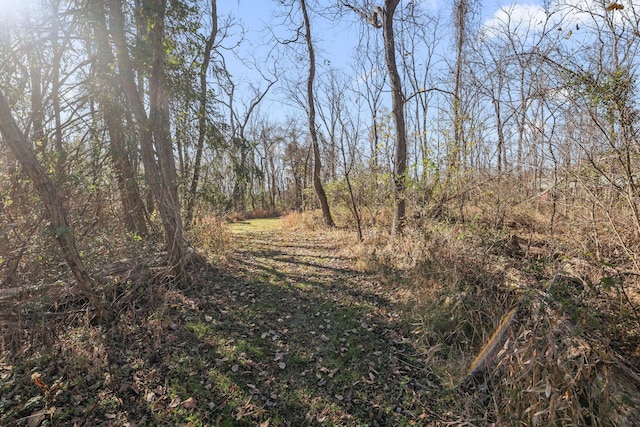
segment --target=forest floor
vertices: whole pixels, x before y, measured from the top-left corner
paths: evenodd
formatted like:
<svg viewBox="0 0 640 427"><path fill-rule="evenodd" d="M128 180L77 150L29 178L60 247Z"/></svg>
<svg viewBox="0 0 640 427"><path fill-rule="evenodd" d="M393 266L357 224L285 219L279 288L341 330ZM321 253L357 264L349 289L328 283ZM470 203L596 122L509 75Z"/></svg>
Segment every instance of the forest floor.
<svg viewBox="0 0 640 427"><path fill-rule="evenodd" d="M112 304L119 309L119 321L110 328L81 321L84 311L79 307L77 325L48 338L49 347L31 348L22 360L0 364L0 425L65 425L92 426L96 425L285 426L319 425L374 426L436 425L440 403L451 397L429 367L429 355L412 346L410 326L394 302L394 292L373 274L357 269L355 259L327 234L283 230L278 219L241 221L230 226L235 248L223 264L215 267L203 260L191 266L189 285L167 285L161 290L123 280Z"/></svg>
<svg viewBox="0 0 640 427"><path fill-rule="evenodd" d="M616 307L627 307L625 300L614 306L601 303L617 292L606 280L573 271L580 262L544 240L528 238L526 248L515 234L487 234L485 229L454 227L411 237L412 247L383 240L357 246L352 232L285 228L281 219L252 219L229 224L219 237L231 241L227 254L204 253L205 244L191 257L184 282L167 281L161 255L124 259L107 267L100 292L117 319L107 323L98 321L87 303L54 286L20 295L0 296L3 354L0 358L0 426L297 426L637 425L640 420L640 352L633 313L620 317ZM478 376L467 376L467 368L485 341L489 340L480 362L493 360L494 366ZM407 269L386 260L388 256L408 259ZM215 229L205 224L202 233Z"/></svg>

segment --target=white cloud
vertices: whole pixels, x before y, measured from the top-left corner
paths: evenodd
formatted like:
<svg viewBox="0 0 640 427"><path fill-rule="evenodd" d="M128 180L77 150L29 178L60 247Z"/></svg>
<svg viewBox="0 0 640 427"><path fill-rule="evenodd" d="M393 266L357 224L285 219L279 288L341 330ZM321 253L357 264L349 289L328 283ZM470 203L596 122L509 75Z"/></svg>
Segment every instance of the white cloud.
<svg viewBox="0 0 640 427"><path fill-rule="evenodd" d="M499 9L483 24L483 28L486 35L490 37L494 37L506 32L524 35L533 31L535 32L543 30L548 24L549 16L542 6L535 4L514 4L510 6L504 6Z"/></svg>
<svg viewBox="0 0 640 427"><path fill-rule="evenodd" d="M619 26L626 22L627 24L636 22L637 7L634 8L634 0L614 0L602 2L601 0L556 0L551 3L550 10L546 10L533 0L528 3L514 3L509 6L502 6L488 19L484 23L482 27L487 38L496 37L507 32L518 35L525 36L556 28L572 27L593 24L601 24L604 16L612 18L615 25ZM606 10L607 6L614 3L620 5L621 9Z"/></svg>

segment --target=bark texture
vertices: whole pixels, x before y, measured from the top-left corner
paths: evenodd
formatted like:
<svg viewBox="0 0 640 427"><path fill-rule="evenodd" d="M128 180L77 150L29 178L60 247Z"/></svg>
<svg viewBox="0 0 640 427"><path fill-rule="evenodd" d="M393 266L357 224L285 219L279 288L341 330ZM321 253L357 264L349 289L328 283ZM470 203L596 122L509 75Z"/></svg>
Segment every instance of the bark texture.
<svg viewBox="0 0 640 427"><path fill-rule="evenodd" d="M141 236L146 236L148 232L145 209L133 169L131 158L126 146L126 137L123 124L124 116L124 110L118 101L122 98L122 91L118 82L111 69L114 60L113 53L109 44L104 4L93 5L96 52L96 72L99 83L97 97L101 107L110 142L110 153L117 184L120 191L124 224L128 231L136 233Z"/></svg>
<svg viewBox="0 0 640 427"><path fill-rule="evenodd" d="M149 115L147 116L141 92L136 84L134 70L130 58L124 30L124 17L121 0L109 0L111 35L115 45L120 77L125 97L133 114L138 130L145 176L156 203L163 225L165 242L170 266L173 273L177 276L181 275L184 259L184 244L182 223L178 193L177 175L169 125L169 110L165 71L164 24L166 0L150 0L144 3L142 12L149 22L149 41L152 52L151 71L149 82Z"/></svg>
<svg viewBox="0 0 640 427"><path fill-rule="evenodd" d="M393 222L393 234L401 233L404 226L406 214L406 194L407 142L406 124L404 110L404 96L402 88L402 82L397 68L393 18L400 0L385 0L385 8L383 12L383 23L382 27L383 33L385 59L390 80L392 99L392 111L396 132L396 142L394 162L394 198L395 204Z"/></svg>

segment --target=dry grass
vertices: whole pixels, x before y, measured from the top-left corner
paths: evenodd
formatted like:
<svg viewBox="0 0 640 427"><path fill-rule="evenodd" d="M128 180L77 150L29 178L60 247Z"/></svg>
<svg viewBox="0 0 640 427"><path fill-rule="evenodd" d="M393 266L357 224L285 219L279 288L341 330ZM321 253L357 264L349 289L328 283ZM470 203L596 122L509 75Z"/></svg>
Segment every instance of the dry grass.
<svg viewBox="0 0 640 427"><path fill-rule="evenodd" d="M274 218L282 216L282 211L279 209L256 209L251 211L236 212L232 212L226 215L226 219L231 222L235 222L252 219L267 218Z"/></svg>
<svg viewBox="0 0 640 427"><path fill-rule="evenodd" d="M461 425L593 425L632 425L640 423L640 320L637 315L637 279L631 254L636 252L634 231L621 222L630 221L626 213L616 217L587 209L565 210L559 202L536 196L499 193L494 187L492 195L480 194L464 206L463 221L438 221L424 217L409 223L403 236L392 238L386 229L368 227L365 231L365 242L346 248L361 268L378 273L389 286L397 290L389 298L404 307L404 315L412 322L416 345L438 370L441 380L450 386L450 397L444 396L453 423ZM518 313L479 374L469 376L468 367L499 325L501 319L514 305L519 307ZM302 229L319 226L306 213L288 218L291 228Z"/></svg>
<svg viewBox="0 0 640 427"><path fill-rule="evenodd" d="M520 421L527 425L611 425L610 376L611 351L606 344L595 337L581 333L568 316L563 316L543 294L526 302L520 315L520 326L514 329L512 336L498 355L495 369L490 373L489 380L493 386L491 397L495 405L495 416L498 423L507 425L517 413L522 415Z"/></svg>
<svg viewBox="0 0 640 427"><path fill-rule="evenodd" d="M403 236L392 238L388 231L391 209L363 210L365 242L355 243L351 213L346 208L333 210L338 229L324 230L320 211L290 212L277 221L288 232L316 236L336 247L332 255L347 261L352 271L374 273L384 286L386 298L395 309L400 308L404 324L410 324L411 344L444 387L429 398L435 412L448 425L640 425L640 318L638 314L640 278L633 254L640 253L640 243L625 205L612 200L609 213L601 206L573 200L569 210L563 197L549 198L534 194L519 195L514 186L494 184L471 193L463 206L444 206L438 220L413 213ZM36 350L44 344L57 343L63 355L77 355L74 366L58 368L62 371L44 377L50 390L62 375L71 376L73 370L81 372L84 380L76 388L81 391L98 375L105 375L104 357L107 347L104 332L86 317L86 303L47 290L48 299L35 302L30 294L13 307L10 330L3 325L2 351L18 348L33 361L33 366L23 365L24 372L40 373ZM157 321L170 309L179 312L186 302L170 300L172 289L150 284L148 274L132 281L130 266L126 280L118 279L105 295L124 321L118 340L149 335L154 341L171 332L173 323ZM30 249L22 254L14 276L22 282L32 273L64 283L58 254L45 239L24 224L5 233L45 249L40 257ZM210 261L226 259L234 244L225 219L214 215L202 215L187 236L190 244ZM97 266L155 247L153 242L141 242L133 236L110 236L89 232L81 238L81 245L93 245L88 265ZM484 345L493 338L496 346L481 363L483 369L471 375L468 369ZM516 306L519 313L499 337L493 335L503 316ZM38 405L57 396L35 384L26 384L35 395L41 394ZM69 317L58 331L50 327L60 315ZM239 229L248 217L233 216ZM143 318L139 307L150 307ZM33 259L33 271L26 268ZM110 379L100 380L108 387Z"/></svg>
<svg viewBox="0 0 640 427"><path fill-rule="evenodd" d="M282 227L286 230L314 230L322 226L322 220L319 211L304 212L290 211L281 217Z"/></svg>
<svg viewBox="0 0 640 427"><path fill-rule="evenodd" d="M224 219L214 214L207 214L199 217L187 234L187 238L190 242L192 246L205 255L210 261L225 259L232 247Z"/></svg>

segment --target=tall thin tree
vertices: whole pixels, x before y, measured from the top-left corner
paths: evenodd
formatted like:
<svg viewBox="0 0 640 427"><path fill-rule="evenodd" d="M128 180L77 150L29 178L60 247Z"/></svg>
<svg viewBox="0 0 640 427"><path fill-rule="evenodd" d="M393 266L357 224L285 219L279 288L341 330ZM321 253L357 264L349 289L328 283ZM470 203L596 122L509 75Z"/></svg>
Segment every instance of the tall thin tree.
<svg viewBox="0 0 640 427"><path fill-rule="evenodd" d="M383 33L384 49L384 55L391 88L392 111L395 127L395 149L393 177L394 181L394 200L395 204L392 229L393 234L402 233L406 218L406 183L407 161L407 136L405 115L404 111L405 97L403 92L402 83L397 64L394 30L394 16L400 0L385 0L383 8L376 6L368 11L350 4L342 3L347 7L353 10L376 28L381 28Z"/></svg>
<svg viewBox="0 0 640 427"><path fill-rule="evenodd" d="M128 231L136 233L141 236L145 236L148 232L145 215L145 210L131 160L131 156L126 145L126 135L123 123L124 117L124 110L119 101L123 95L111 69L114 63L113 53L109 44L104 5L100 3L92 4L94 36L96 52L95 57L95 70L97 83L96 98L102 107L102 111L110 142L110 153L117 184L120 191L123 214L124 224Z"/></svg>
<svg viewBox="0 0 640 427"><path fill-rule="evenodd" d="M321 179L321 171L322 167L316 123L315 99L314 94L314 83L316 67L314 47L312 41L311 28L306 0L300 0L300 5L303 16L305 31L305 38L307 49L309 56L309 70L307 82L307 92L308 114L309 130L312 142L314 157L313 183L315 191L321 206L324 223L327 226L332 227L335 225L331 214L326 194Z"/></svg>
<svg viewBox="0 0 640 427"><path fill-rule="evenodd" d="M218 31L217 0L211 0L211 9L210 13L211 25L210 32L205 42L202 61L199 72L200 83L198 117L198 139L196 145L196 153L194 161L193 174L187 196L187 203L185 221L186 227L190 227L193 218L196 195L200 178L202 160L205 138L207 134L207 127L208 75L212 52L214 48L215 39Z"/></svg>
<svg viewBox="0 0 640 427"><path fill-rule="evenodd" d="M469 0L454 0L454 7L455 46L456 54L456 60L454 70L455 77L453 95L453 140L449 154L448 177L454 176L464 160L465 145L463 115L461 99L463 70L465 62L465 49L467 33L467 23L470 10Z"/></svg>
<svg viewBox="0 0 640 427"><path fill-rule="evenodd" d="M140 139L142 159L146 178L157 205L162 222L169 263L174 274L181 274L184 258L184 246L182 222L178 192L177 174L170 132L168 97L165 66L166 56L164 41L164 23L166 8L166 0L150 0L142 5L142 13L148 20L148 37L152 55L151 72L149 79L149 113L148 117L142 95L142 88L137 85L124 30L124 18L122 0L109 0L111 35L115 46L119 72L124 94L135 119Z"/></svg>

